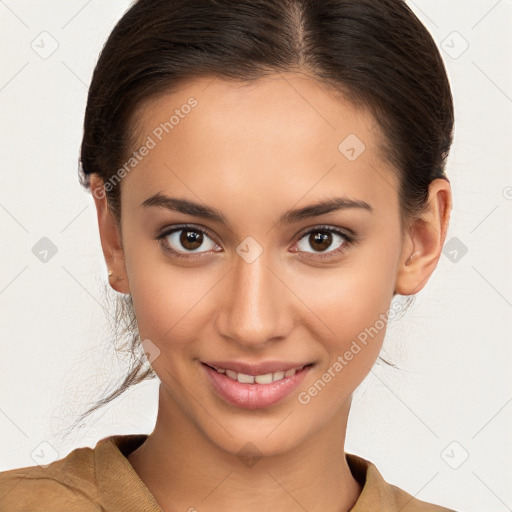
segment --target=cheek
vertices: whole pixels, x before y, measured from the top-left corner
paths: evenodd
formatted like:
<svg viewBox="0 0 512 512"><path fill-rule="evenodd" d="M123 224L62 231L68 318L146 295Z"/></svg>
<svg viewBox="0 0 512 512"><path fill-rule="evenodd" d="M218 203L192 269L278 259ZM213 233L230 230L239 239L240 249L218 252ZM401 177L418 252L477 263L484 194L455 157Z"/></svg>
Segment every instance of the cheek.
<svg viewBox="0 0 512 512"><path fill-rule="evenodd" d="M399 247L395 242L386 246L382 240L361 248L336 272L332 272L327 280L319 278L314 282L313 278L307 288L311 290L308 305L317 317L318 333L323 332L323 345L328 354L327 368L341 357L345 376L354 381L362 380L375 361L381 348L386 329L386 322L394 288L397 260L399 256Z"/></svg>
<svg viewBox="0 0 512 512"><path fill-rule="evenodd" d="M141 339L150 339L168 359L168 364L175 364L179 360L170 356L185 350L192 350L194 344L189 342L194 338L201 338L200 330L208 317L205 309L209 302L208 297L215 294L214 286L218 279L215 272L203 272L171 265L159 247L130 253L130 258L126 261L131 293L137 318L137 323Z"/></svg>
<svg viewBox="0 0 512 512"><path fill-rule="evenodd" d="M324 293L322 297L322 306L318 308L321 313L320 318L330 328L331 336L323 339L324 348L328 354L327 367L331 367L336 361L341 362L343 369L338 366L332 369L338 373L342 370L345 376L354 382L354 386L348 386L355 388L358 382L362 380L375 361L381 348L386 328L386 313L390 305L388 289L375 281L367 282L363 280L347 280L342 285L338 286L334 293Z"/></svg>
<svg viewBox="0 0 512 512"><path fill-rule="evenodd" d="M326 421L339 410L371 370L380 352L386 330L386 323L392 290L388 276L384 275L377 281L374 275L365 277L354 272L351 276L340 281L338 285L328 290L324 288L318 308L322 322L328 325L331 333L328 339L324 336L322 341L324 349L327 353L317 371L307 383L297 397L300 407L304 407L308 417L320 417Z"/></svg>

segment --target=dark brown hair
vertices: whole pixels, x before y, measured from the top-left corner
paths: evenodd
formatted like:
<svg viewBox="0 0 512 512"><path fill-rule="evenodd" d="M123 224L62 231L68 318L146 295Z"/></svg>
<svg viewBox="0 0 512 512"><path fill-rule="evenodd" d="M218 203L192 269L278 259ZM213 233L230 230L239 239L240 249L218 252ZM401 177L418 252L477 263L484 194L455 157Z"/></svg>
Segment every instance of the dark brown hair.
<svg viewBox="0 0 512 512"><path fill-rule="evenodd" d="M301 71L330 86L354 103L369 108L384 134L386 155L399 176L402 220L412 219L425 209L430 181L439 178L447 179L444 173L445 161L451 145L454 119L451 91L445 68L438 49L430 34L403 0L137 0L117 23L103 48L93 74L86 107L81 155L80 182L89 190L89 175L95 173L105 182L110 180L134 150L135 116L143 102L174 89L187 80L208 76L247 83L276 72ZM155 375L142 353L130 295L119 299L132 334L131 351L135 356L130 371L119 387L83 414L79 420L118 396L129 387ZM109 207L120 226L120 186L113 186L106 194Z"/></svg>

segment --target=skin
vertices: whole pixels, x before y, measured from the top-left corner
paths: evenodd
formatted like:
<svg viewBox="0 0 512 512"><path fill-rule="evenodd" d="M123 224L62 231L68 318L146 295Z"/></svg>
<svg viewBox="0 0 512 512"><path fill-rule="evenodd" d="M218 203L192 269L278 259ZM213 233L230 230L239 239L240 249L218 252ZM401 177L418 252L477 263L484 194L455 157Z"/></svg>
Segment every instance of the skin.
<svg viewBox="0 0 512 512"><path fill-rule="evenodd" d="M157 422L147 441L127 458L165 511L195 509L204 512L232 510L261 511L261 504L271 505L274 511L347 511L356 502L362 487L351 474L343 449L352 393L372 368L383 342L385 327L305 406L297 397L319 379L348 348L356 337L389 310L393 294L413 295L423 288L438 262L448 226L451 203L450 183L441 179L431 182L427 212L405 228L401 225L397 177L381 150L383 138L371 114L336 95L307 74L291 73L270 76L249 85L209 78L194 79L173 92L143 104L137 115L137 149L159 124L192 96L199 102L121 182L121 232L100 194L93 194L97 210L102 247L108 267L113 270L112 288L133 297L141 339L150 339L159 354L151 363L161 382ZM316 363L297 390L277 405L250 411L226 403L212 390L199 361L211 359L258 361L273 359ZM185 261L169 255L155 237L166 229L185 222L208 231L197 251L206 256ZM161 208L143 208L140 203L157 192L209 205L221 211L229 225ZM340 195L367 202L374 211L357 208L340 210L281 226L276 222L284 212ZM319 250L308 229L323 225L354 230L358 242L334 254L345 240L336 235ZM349 134L356 134L367 148L352 162L337 147ZM250 235L264 251L250 264L235 249ZM190 255L194 247L180 245L179 233L166 239L175 250ZM261 457L250 466L238 456L250 451L249 446L256 447ZM93 175L92 190L98 192L103 182ZM332 254L322 260L317 255Z"/></svg>

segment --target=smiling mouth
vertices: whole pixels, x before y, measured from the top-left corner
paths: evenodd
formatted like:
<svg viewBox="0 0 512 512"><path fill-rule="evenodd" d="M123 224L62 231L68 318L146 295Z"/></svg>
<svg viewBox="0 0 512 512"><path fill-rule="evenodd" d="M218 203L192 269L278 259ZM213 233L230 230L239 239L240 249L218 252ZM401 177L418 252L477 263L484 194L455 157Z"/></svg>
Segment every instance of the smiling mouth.
<svg viewBox="0 0 512 512"><path fill-rule="evenodd" d="M201 365L204 370L206 379L218 397L229 404L238 408L249 409L258 409L270 407L280 402L290 395L305 379L315 363L284 362L272 361L256 364L238 361L210 361L206 363L201 361ZM235 372L234 368L252 373Z"/></svg>
<svg viewBox="0 0 512 512"><path fill-rule="evenodd" d="M282 380L288 377L293 377L298 372L306 368L313 366L314 363L310 363L283 371L284 370L256 375L252 375L246 374L229 369L222 368L218 368L206 363L202 363L206 366L220 374L223 374L227 377L235 381L246 384L270 384L270 383Z"/></svg>

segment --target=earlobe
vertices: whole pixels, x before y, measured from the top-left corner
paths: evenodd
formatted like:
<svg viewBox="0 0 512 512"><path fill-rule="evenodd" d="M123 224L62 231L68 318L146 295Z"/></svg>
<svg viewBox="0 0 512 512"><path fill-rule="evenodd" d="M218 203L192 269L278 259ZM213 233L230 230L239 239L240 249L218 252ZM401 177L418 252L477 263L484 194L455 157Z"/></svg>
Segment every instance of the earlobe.
<svg viewBox="0 0 512 512"><path fill-rule="evenodd" d="M452 204L450 183L446 180L440 178L432 181L429 188L429 196L426 211L418 218L412 221L404 242L395 285L395 292L404 295L413 295L419 292L424 287L438 263L447 233Z"/></svg>
<svg viewBox="0 0 512 512"><path fill-rule="evenodd" d="M92 173L90 182L92 195L96 206L98 223L102 249L109 274L109 283L112 288L120 293L129 294L129 289L120 230L116 220L109 209L102 179L98 176Z"/></svg>

